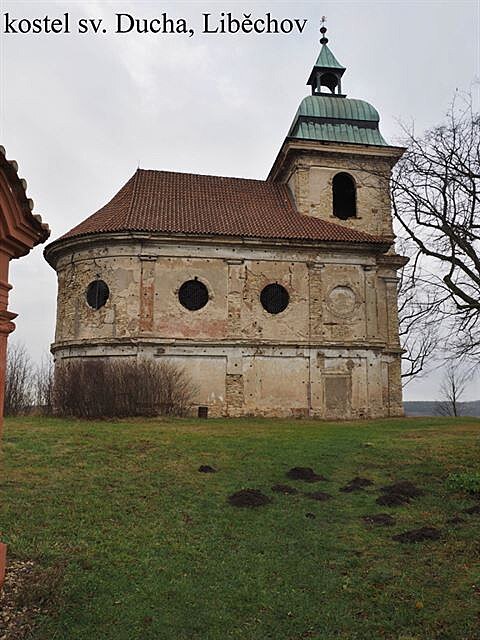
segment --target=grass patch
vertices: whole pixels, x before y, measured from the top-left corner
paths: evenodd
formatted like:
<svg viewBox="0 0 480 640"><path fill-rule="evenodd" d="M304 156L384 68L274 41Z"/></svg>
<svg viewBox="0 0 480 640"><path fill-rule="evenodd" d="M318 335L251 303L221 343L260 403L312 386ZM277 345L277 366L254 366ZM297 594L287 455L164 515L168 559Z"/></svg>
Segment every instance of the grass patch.
<svg viewBox="0 0 480 640"><path fill-rule="evenodd" d="M447 486L454 490L467 492L473 494L480 493L480 471L475 472L452 473L447 477Z"/></svg>
<svg viewBox="0 0 480 640"><path fill-rule="evenodd" d="M282 420L137 420L113 422L88 422L38 418L19 418L6 421L0 482L0 535L16 557L35 561L44 568L63 566L55 611L40 615L34 640L201 640L303 640L439 639L468 640L480 639L478 611L480 577L478 535L479 515L464 515L462 523L447 522L474 503L470 496L450 491L445 480L451 474L478 471L480 424L476 419L403 419L337 424ZM408 479L424 492L400 507L391 508L375 504L381 487ZM242 489L257 489L272 501L253 509L230 506L227 497ZM441 538L408 545L393 541L392 536L423 527L436 527ZM294 467L310 468L327 479L312 484L285 476ZM357 477L374 482L353 491L339 491ZM379 526L371 516L388 513L394 517L389 526ZM321 491L333 496L328 501L313 500L304 494ZM199 465L212 465L218 473L200 473ZM297 491L271 490L277 484L290 486Z"/></svg>

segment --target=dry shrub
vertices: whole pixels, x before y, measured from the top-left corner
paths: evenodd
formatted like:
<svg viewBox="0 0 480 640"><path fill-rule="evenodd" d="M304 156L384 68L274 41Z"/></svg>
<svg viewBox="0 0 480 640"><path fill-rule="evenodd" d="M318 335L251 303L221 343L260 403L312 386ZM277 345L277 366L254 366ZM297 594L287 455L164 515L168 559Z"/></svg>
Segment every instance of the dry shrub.
<svg viewBox="0 0 480 640"><path fill-rule="evenodd" d="M45 355L36 369L33 379L33 388L35 404L35 411L41 414L49 416L53 414L54 371L53 362L50 355Z"/></svg>
<svg viewBox="0 0 480 640"><path fill-rule="evenodd" d="M54 396L55 412L59 415L86 418L145 416L165 415L176 416L185 415L194 402L195 390L189 378L182 368L168 361L140 360L130 358L124 359L94 359L74 360L57 363L55 371Z"/></svg>
<svg viewBox="0 0 480 640"><path fill-rule="evenodd" d="M27 413L31 405L32 399L32 386L34 374L33 364L27 351L23 344L13 342L8 345L7 354L4 405L4 414L7 416L13 416Z"/></svg>

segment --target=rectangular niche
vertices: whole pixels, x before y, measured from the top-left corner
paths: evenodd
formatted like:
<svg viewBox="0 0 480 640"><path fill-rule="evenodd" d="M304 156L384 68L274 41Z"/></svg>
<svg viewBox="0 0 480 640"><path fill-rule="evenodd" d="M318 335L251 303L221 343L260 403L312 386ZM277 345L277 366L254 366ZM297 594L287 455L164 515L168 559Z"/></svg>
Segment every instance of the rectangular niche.
<svg viewBox="0 0 480 640"><path fill-rule="evenodd" d="M302 356L257 356L244 358L244 395L246 405L250 408L271 408L281 413L296 408L305 408L309 405L307 395L309 372L309 359Z"/></svg>
<svg viewBox="0 0 480 640"><path fill-rule="evenodd" d="M340 419L349 418L351 414L352 394L352 389L351 376L343 374L337 374L333 375L327 375L324 377L325 409L326 417Z"/></svg>

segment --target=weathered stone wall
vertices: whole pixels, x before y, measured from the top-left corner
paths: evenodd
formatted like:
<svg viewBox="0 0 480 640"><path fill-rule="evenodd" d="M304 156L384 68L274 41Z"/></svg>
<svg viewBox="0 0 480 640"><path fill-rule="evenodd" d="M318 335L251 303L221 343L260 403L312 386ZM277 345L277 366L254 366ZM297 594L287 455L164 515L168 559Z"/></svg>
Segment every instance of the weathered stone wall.
<svg viewBox="0 0 480 640"><path fill-rule="evenodd" d="M197 389L197 405L208 405L211 415L308 415L326 418L372 417L401 414L401 397L395 279L395 260L366 250L345 247L223 242L172 243L168 238L117 237L78 240L70 249L66 245L57 262L59 286L56 337L53 349L56 358L119 356L166 358L182 365L191 376ZM196 278L205 284L209 293L208 305L197 311L188 311L178 301L178 291L183 282ZM291 299L285 311L274 315L264 310L259 299L262 288L275 281L286 288ZM110 296L104 307L94 311L86 302L85 293L89 283L99 277L109 285Z"/></svg>
<svg viewBox="0 0 480 640"><path fill-rule="evenodd" d="M139 303L141 276L141 262L138 256L126 255L117 255L116 250L100 249L98 256L92 250L76 253L63 261L58 272L57 316L55 341L70 340L81 340L95 338L112 338L138 335L140 328ZM87 304L85 294L88 283L105 275L110 289L115 293L104 307L96 311L92 310Z"/></svg>

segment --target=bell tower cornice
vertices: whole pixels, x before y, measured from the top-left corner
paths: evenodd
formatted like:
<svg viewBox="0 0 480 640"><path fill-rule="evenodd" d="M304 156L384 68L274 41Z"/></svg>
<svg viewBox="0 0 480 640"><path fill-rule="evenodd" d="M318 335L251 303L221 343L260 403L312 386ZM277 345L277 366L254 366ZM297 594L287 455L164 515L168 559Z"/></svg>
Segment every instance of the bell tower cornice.
<svg viewBox="0 0 480 640"><path fill-rule="evenodd" d="M391 146L360 145L344 143L333 143L304 140L299 140L287 137L282 146L268 175L266 180L284 182L286 173L294 160L297 159L298 166L305 168L309 166L308 157L315 158L320 161L330 155L356 157L360 163L362 158L377 158L386 162L392 168L404 153L405 147Z"/></svg>

